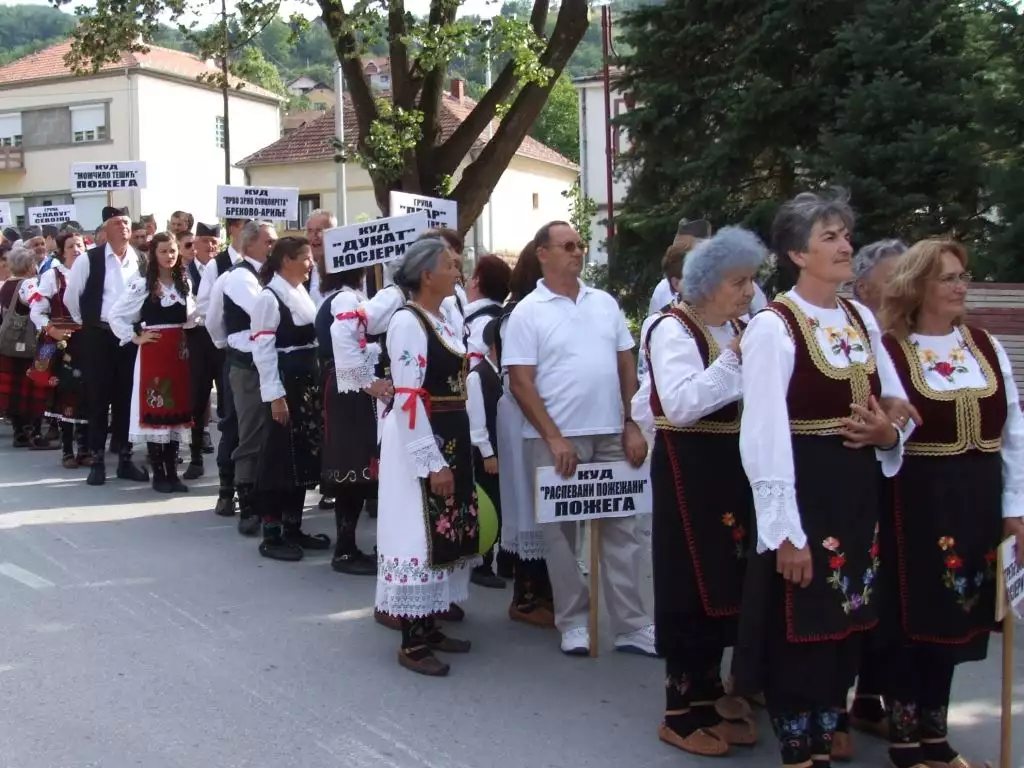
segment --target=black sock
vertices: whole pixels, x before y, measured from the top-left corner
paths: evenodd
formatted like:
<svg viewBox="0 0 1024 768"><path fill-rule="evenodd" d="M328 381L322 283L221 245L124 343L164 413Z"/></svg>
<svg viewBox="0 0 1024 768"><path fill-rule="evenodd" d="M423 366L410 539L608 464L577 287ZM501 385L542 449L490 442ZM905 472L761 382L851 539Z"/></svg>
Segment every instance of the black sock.
<svg viewBox="0 0 1024 768"><path fill-rule="evenodd" d="M850 713L855 718L872 722L877 722L882 721L885 717L885 710L880 697L875 695L862 695L858 694L855 698L852 705Z"/></svg>
<svg viewBox="0 0 1024 768"><path fill-rule="evenodd" d="M74 456L74 425L66 422L61 424L60 430L62 445L62 451L65 456Z"/></svg>
<svg viewBox="0 0 1024 768"><path fill-rule="evenodd" d="M677 658L671 657L666 659L666 676L665 681L666 703L665 725L682 738L686 738L700 727L697 716L692 707L692 680L682 661Z"/></svg>
<svg viewBox="0 0 1024 768"><path fill-rule="evenodd" d="M943 740L938 742L922 741L921 746L921 751L923 760L948 763L954 760L958 754L949 744L947 740Z"/></svg>
<svg viewBox="0 0 1024 768"><path fill-rule="evenodd" d="M783 765L797 765L805 763L811 759L810 739L811 715L810 711L794 712L773 712L771 716L772 725L779 745Z"/></svg>
<svg viewBox="0 0 1024 768"><path fill-rule="evenodd" d="M920 746L914 744L913 746L897 747L890 746L888 753L891 762L895 768L913 768L920 765L926 759Z"/></svg>
<svg viewBox="0 0 1024 768"><path fill-rule="evenodd" d="M355 534L362 504L354 505L351 500L347 498L345 494L339 494L335 499L335 515L337 536L336 543L336 548L339 553L354 554L357 550Z"/></svg>
<svg viewBox="0 0 1024 768"><path fill-rule="evenodd" d="M835 729L836 732L849 733L850 729L849 722L849 712L845 709L841 709L838 713Z"/></svg>

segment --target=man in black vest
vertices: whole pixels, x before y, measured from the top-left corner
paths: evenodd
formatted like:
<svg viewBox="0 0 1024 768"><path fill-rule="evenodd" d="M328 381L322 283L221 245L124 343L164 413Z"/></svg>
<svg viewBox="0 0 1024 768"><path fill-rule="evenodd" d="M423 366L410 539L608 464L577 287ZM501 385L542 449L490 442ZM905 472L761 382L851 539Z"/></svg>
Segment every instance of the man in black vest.
<svg viewBox="0 0 1024 768"><path fill-rule="evenodd" d="M496 421L498 402L503 392L503 385L497 369L495 341L500 320L494 319L487 324L483 331L483 341L489 351L473 368L466 380L471 437L474 448L474 472L477 483L492 501L498 517L500 538L501 512L500 500L499 467L497 452ZM471 579L473 583L483 587L504 589L506 585L504 580L493 572L494 553L493 548L484 554L484 563L472 570Z"/></svg>
<svg viewBox="0 0 1024 768"><path fill-rule="evenodd" d="M68 280L65 303L73 319L82 324L84 372L88 396L89 446L92 462L87 484L102 485L106 479L104 452L108 430L108 411L112 411L111 425L112 437L120 447L116 477L139 482L148 482L148 473L131 462L132 447L128 440L129 419L137 346L133 344L121 345L108 326L109 313L129 281L138 274L140 258L129 244L131 230L128 208L103 208L105 245L93 247L75 261Z"/></svg>
<svg viewBox="0 0 1024 768"><path fill-rule="evenodd" d="M217 407L220 438L216 457L219 476L219 490L215 513L220 516L233 516L235 512L235 476L232 455L238 444L237 417L228 378L228 368L224 355L227 340L218 338L209 324L211 298L219 278L230 270L232 266L242 260L240 239L242 230L248 219L227 219L227 230L230 241L227 247L208 260L202 271L202 277L197 292L197 312L202 317L219 352L218 361L219 367L216 380L218 399ZM207 248L215 234L218 241L222 233L219 225L211 226L200 224L197 230L197 241L206 240L200 247L200 251ZM222 321L222 297L219 301L214 322L217 328Z"/></svg>
<svg viewBox="0 0 1024 768"><path fill-rule="evenodd" d="M260 532L261 520L257 513L253 491L264 430L270 414L261 398L259 376L252 357L251 310L262 289L256 277L277 238L274 227L268 222L252 221L243 226L239 239L243 258L218 279L210 294L209 309L206 317L207 329L215 343L226 348L226 368L237 425L237 442L230 458L233 463L231 479L237 492L240 516L237 530L244 535L251 536ZM226 437L222 432L221 448L223 452ZM225 468L218 457L218 464L223 473Z"/></svg>

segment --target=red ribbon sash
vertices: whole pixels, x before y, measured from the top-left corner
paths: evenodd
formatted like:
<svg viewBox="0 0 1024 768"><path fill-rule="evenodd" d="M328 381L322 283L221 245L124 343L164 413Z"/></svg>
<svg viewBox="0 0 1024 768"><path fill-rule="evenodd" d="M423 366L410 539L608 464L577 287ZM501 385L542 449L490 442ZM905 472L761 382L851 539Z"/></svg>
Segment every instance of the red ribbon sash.
<svg viewBox="0 0 1024 768"><path fill-rule="evenodd" d="M415 429L416 423L416 406L417 400L422 400L428 417L430 416L431 404L430 395L425 389L419 388L413 388L399 387L395 389L396 396L399 394L406 394L406 398L401 407L402 412L409 413L409 429Z"/></svg>

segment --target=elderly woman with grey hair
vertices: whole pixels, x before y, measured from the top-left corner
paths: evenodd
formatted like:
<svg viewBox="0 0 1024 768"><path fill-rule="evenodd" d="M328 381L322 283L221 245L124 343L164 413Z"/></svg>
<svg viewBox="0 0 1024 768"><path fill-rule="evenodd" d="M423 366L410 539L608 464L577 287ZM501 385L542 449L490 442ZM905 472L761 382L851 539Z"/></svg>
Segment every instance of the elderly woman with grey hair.
<svg viewBox="0 0 1024 768"><path fill-rule="evenodd" d="M744 407L740 426L740 454L753 491L757 527L756 552L749 560L733 671L738 694L763 690L785 765L829 765L840 710L857 669L862 633L877 624L874 582L878 565L877 529L882 475L892 477L902 464L903 421L912 411L871 312L865 306L839 298L836 291L852 278L850 234L855 217L844 196L803 193L780 207L771 232L780 270L796 284L752 320L741 341ZM888 412L879 403L887 397Z"/></svg>
<svg viewBox="0 0 1024 768"><path fill-rule="evenodd" d="M896 265L896 258L906 252L907 246L900 240L890 239L873 242L861 248L853 258L852 269L854 278L853 291L855 298L865 305L875 314L881 307L884 288Z"/></svg>
<svg viewBox="0 0 1024 768"><path fill-rule="evenodd" d="M17 243L7 255L7 262L11 276L0 288L0 370L0 412L6 415L14 429L14 447L44 450L54 447L40 434L40 423L50 395L50 389L40 385L27 375L33 364L35 345L29 343L29 338L35 336L35 330L30 320L30 297L35 293L37 282L37 263L34 251L24 243Z"/></svg>
<svg viewBox="0 0 1024 768"><path fill-rule="evenodd" d="M380 613L401 619L402 640L398 664L421 675L444 676L450 668L435 657L434 652L468 652L470 643L445 636L436 625L436 616L467 597L470 569L479 562L479 530L469 422L466 406L466 350L461 334L441 308L445 299L452 296L460 276L447 245L437 237L418 241L409 247L394 275L395 283L409 295L409 301L394 313L386 333L395 398L384 418L379 478L378 561L376 607Z"/></svg>
<svg viewBox="0 0 1024 768"><path fill-rule="evenodd" d="M653 549L656 643L658 653L666 659L666 713L658 737L677 748L700 755L726 755L730 744L751 745L757 736L747 708L728 714L739 720L724 720L715 703L724 694L720 674L724 648L734 645L742 594L753 503L740 458L739 439L742 380L739 347L743 326L739 318L747 313L754 294L754 277L768 252L753 233L729 226L696 246L688 256L683 271L682 301L661 314L651 327L645 346L650 372L650 402L656 429L651 470L653 497Z"/></svg>

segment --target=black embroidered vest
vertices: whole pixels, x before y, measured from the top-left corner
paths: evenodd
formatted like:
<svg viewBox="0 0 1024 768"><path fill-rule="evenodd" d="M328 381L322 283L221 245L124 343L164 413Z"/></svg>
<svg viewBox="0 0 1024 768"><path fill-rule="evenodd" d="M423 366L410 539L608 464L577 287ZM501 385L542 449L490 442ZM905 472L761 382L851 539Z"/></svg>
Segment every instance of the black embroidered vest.
<svg viewBox="0 0 1024 768"><path fill-rule="evenodd" d="M251 316L235 303L225 292L223 303L224 315L224 328L228 336L251 329ZM231 267L231 271L238 269L245 269L257 277L257 271L248 261L243 260Z"/></svg>

